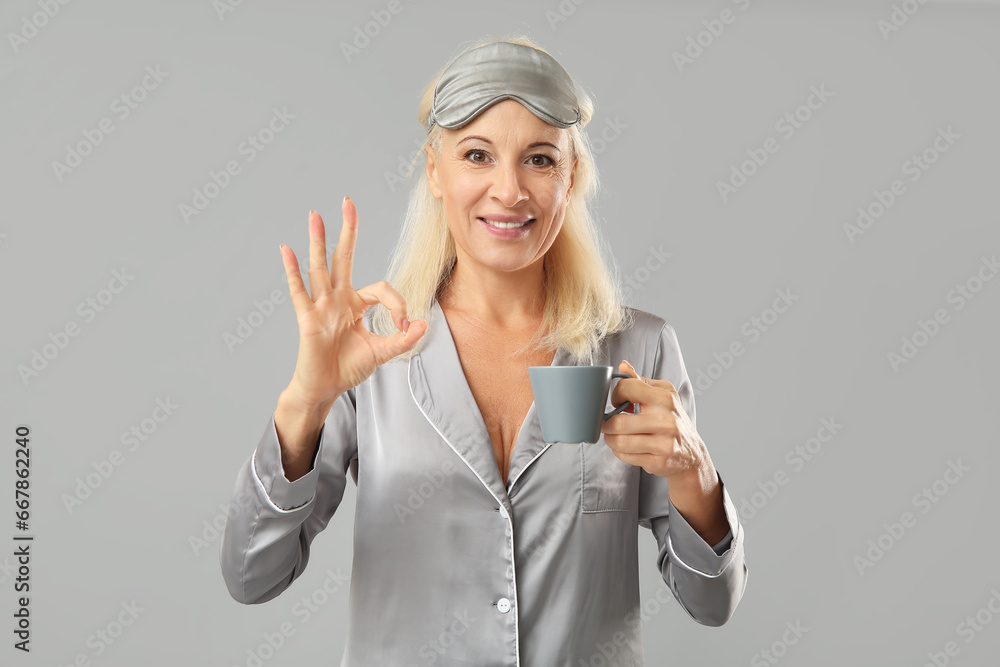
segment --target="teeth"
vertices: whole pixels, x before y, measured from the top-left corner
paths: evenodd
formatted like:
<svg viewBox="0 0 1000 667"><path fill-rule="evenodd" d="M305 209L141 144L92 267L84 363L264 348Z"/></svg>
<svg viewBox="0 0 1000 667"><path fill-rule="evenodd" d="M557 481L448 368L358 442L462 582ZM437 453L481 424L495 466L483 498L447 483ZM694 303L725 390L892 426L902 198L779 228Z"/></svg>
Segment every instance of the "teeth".
<svg viewBox="0 0 1000 667"><path fill-rule="evenodd" d="M529 223L531 220L521 223L508 223L495 221L483 218L487 223L498 228L505 229L512 229L521 227Z"/></svg>

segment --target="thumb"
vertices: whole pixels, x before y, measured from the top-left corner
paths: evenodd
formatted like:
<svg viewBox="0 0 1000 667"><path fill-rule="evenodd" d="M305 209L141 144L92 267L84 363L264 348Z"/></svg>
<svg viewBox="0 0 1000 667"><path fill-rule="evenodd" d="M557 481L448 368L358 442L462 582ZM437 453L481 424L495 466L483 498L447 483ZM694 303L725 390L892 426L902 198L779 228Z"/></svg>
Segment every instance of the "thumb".
<svg viewBox="0 0 1000 667"><path fill-rule="evenodd" d="M626 360L622 360L619 366L619 371L624 372L629 374L633 377L640 380L648 385L649 383L648 379L643 377L639 375L632 365Z"/></svg>
<svg viewBox="0 0 1000 667"><path fill-rule="evenodd" d="M630 375L634 378L639 379L644 382L646 382L646 380L637 374L635 370L627 360L623 360L619 365L619 372L623 372ZM628 407L623 411L630 414L637 414L636 409L636 403L630 403Z"/></svg>
<svg viewBox="0 0 1000 667"><path fill-rule="evenodd" d="M419 341L427 330L429 325L425 320L415 320L410 321L406 331L398 331L390 337L384 339L386 358L381 363L413 348Z"/></svg>
<svg viewBox="0 0 1000 667"><path fill-rule="evenodd" d="M625 360L623 360L618 368L624 372L629 373L634 377L640 380L646 384L652 386L665 389L672 392L677 393L674 385L666 379L654 379L648 378L638 375L634 368Z"/></svg>

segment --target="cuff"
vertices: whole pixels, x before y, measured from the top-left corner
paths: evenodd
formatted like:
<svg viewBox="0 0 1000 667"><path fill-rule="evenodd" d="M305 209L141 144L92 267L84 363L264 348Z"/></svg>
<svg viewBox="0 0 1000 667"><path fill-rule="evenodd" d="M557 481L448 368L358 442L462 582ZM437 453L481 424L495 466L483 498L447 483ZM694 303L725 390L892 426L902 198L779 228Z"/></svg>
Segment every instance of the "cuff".
<svg viewBox="0 0 1000 667"><path fill-rule="evenodd" d="M252 467L266 498L278 511L291 511L300 508L310 502L314 496L317 486L319 472L315 463L321 459L325 422L319 434L319 445L310 469L306 474L294 481L288 481L281 463L280 447L272 413L268 426L252 457Z"/></svg>
<svg viewBox="0 0 1000 667"><path fill-rule="evenodd" d="M707 577L718 577L733 561L742 537L737 511L719 475L719 481L722 486L724 507L730 529L727 535L713 547L708 545L675 508L670 504L671 509L666 537L667 552L669 560L686 569Z"/></svg>
<svg viewBox="0 0 1000 667"><path fill-rule="evenodd" d="M714 552L718 555L722 555L724 552L730 548L733 537L733 533L731 528L727 534L719 543L712 547Z"/></svg>

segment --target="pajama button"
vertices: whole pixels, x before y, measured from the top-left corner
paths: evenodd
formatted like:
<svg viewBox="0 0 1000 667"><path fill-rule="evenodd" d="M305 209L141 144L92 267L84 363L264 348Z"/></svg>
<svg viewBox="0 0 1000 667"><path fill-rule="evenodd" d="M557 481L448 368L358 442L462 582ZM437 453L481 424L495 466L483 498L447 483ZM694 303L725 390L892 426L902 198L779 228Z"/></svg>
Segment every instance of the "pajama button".
<svg viewBox="0 0 1000 667"><path fill-rule="evenodd" d="M497 603L497 610L503 613L507 613L510 609L510 601L506 598L501 598Z"/></svg>
<svg viewBox="0 0 1000 667"><path fill-rule="evenodd" d="M509 515L507 511L502 505L499 509L500 516L504 519L507 519Z"/></svg>

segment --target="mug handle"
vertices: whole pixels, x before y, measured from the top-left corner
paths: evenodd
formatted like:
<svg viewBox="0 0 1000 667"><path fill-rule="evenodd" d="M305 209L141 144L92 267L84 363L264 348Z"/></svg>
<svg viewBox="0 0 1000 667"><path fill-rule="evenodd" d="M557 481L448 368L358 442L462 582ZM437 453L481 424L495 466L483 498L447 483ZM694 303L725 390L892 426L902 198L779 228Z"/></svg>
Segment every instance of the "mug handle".
<svg viewBox="0 0 1000 667"><path fill-rule="evenodd" d="M612 412L604 414L604 421L615 415L618 414L631 404L631 402L627 401L620 405L615 408ZM616 372L612 374L612 379L617 378L631 378L632 376L628 374Z"/></svg>

